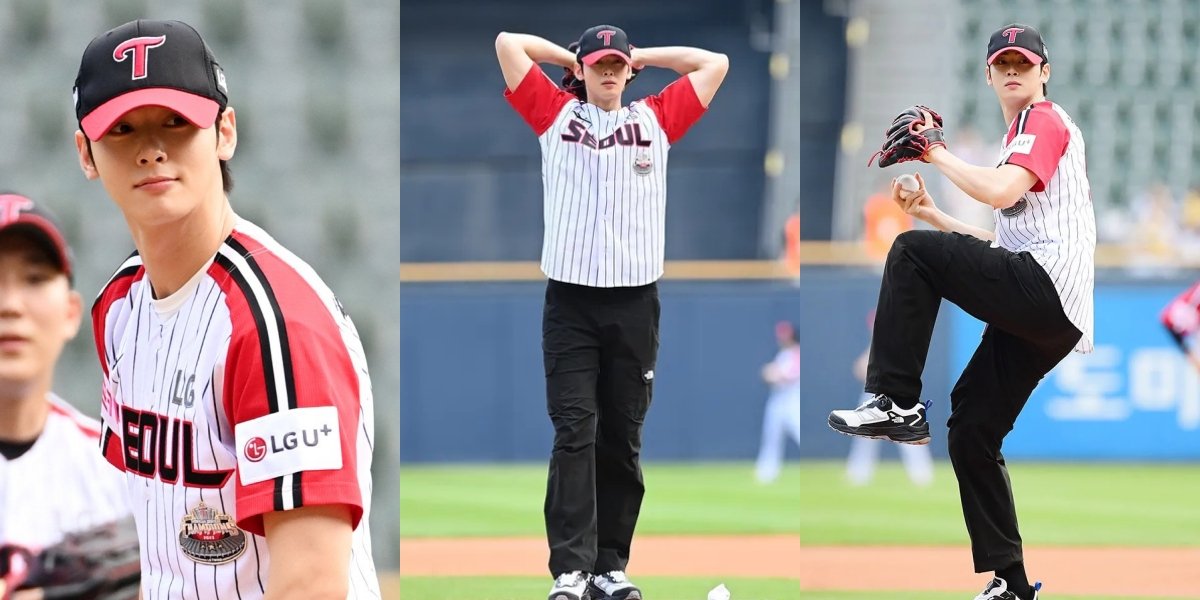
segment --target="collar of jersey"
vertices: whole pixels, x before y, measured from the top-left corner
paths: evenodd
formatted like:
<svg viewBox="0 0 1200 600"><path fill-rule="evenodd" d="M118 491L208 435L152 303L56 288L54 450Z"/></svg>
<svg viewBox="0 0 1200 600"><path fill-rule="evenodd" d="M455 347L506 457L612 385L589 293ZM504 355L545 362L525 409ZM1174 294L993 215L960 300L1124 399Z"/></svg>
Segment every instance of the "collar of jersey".
<svg viewBox="0 0 1200 600"><path fill-rule="evenodd" d="M208 270L213 261L211 256L207 262L182 286L169 296L159 299L151 298L151 303L160 319L168 319L174 315L191 296Z"/></svg>

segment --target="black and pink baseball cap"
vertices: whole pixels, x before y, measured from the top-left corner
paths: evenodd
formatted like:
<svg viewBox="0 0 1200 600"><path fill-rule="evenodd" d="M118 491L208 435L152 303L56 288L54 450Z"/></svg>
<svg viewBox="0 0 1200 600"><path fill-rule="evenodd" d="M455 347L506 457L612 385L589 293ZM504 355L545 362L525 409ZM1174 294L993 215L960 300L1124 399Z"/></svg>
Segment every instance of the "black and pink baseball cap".
<svg viewBox="0 0 1200 600"><path fill-rule="evenodd" d="M108 31L91 40L83 54L74 87L75 111L82 131L93 141L100 139L125 113L144 106L159 106L175 111L198 128L211 128L228 101L225 75L199 33L188 24L178 21L135 20Z"/></svg>
<svg viewBox="0 0 1200 600"><path fill-rule="evenodd" d="M0 191L0 234L19 229L29 232L34 240L40 244L59 269L73 282L73 253L57 220L48 209L37 204L26 196L13 192Z"/></svg>
<svg viewBox="0 0 1200 600"><path fill-rule="evenodd" d="M576 54L576 61L586 65L592 65L606 56L619 56L627 63L632 63L631 54L631 49L626 33L620 28L609 25L599 25L587 29L579 39Z"/></svg>
<svg viewBox="0 0 1200 600"><path fill-rule="evenodd" d="M1028 25L1013 23L999 29L991 35L988 46L986 63L990 65L1000 53L1010 50L1015 50L1021 53L1034 64L1038 65L1048 61L1048 51L1041 35L1036 29Z"/></svg>

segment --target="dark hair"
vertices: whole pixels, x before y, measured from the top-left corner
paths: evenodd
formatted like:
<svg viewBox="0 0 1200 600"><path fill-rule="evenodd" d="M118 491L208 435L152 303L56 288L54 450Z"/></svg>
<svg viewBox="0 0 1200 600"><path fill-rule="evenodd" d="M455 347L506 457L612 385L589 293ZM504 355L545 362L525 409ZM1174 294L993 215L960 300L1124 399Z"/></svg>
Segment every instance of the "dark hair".
<svg viewBox="0 0 1200 600"><path fill-rule="evenodd" d="M564 67L565 72L561 82L562 88L569 93L573 94L582 102L587 102L587 94L586 87L583 81L576 78L572 67ZM573 54L577 52L579 46L579 42L573 42L565 48Z"/></svg>
<svg viewBox="0 0 1200 600"><path fill-rule="evenodd" d="M231 170L226 160L219 160L219 167L221 175L223 192L227 194L231 192L234 186L234 182ZM223 109L218 114L214 123L214 127L217 131L218 141L219 139L219 127L221 116ZM85 142L90 158L92 155L92 148L91 139L84 135Z"/></svg>
<svg viewBox="0 0 1200 600"><path fill-rule="evenodd" d="M234 186L233 176L227 160L219 159L219 165L222 181L222 188L225 194L229 194L232 190ZM223 108L219 111L214 124L214 129L216 130L219 141L219 127L222 115L225 109Z"/></svg>

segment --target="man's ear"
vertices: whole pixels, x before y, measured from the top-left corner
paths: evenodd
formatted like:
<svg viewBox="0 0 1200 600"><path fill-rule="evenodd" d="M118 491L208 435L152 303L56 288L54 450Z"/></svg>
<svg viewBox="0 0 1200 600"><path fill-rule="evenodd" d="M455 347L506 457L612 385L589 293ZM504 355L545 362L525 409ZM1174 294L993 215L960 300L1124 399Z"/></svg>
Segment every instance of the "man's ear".
<svg viewBox="0 0 1200 600"><path fill-rule="evenodd" d="M235 153L237 142L236 115L233 107L226 107L220 116L216 125L218 129L217 149L218 159L227 161L231 159Z"/></svg>
<svg viewBox="0 0 1200 600"><path fill-rule="evenodd" d="M86 179L91 180L97 179L99 175L94 163L93 157L87 141L82 131L75 131L75 139L80 167Z"/></svg>

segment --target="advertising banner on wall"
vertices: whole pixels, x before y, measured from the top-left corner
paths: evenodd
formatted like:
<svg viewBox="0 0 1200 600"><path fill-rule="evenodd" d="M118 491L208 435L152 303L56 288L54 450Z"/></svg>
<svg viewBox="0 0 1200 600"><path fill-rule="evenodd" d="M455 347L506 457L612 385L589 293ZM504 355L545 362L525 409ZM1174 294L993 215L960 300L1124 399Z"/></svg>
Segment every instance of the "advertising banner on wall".
<svg viewBox="0 0 1200 600"><path fill-rule="evenodd" d="M1200 376L1159 323L1159 313L1183 287L1098 284L1096 292L1095 351L1089 354L1073 353L1041 381L1005 442L1004 455L1012 457L1055 459L1183 460L1200 458ZM983 330L983 324L949 304L945 308L953 320L950 377L957 377L975 350Z"/></svg>

